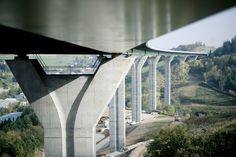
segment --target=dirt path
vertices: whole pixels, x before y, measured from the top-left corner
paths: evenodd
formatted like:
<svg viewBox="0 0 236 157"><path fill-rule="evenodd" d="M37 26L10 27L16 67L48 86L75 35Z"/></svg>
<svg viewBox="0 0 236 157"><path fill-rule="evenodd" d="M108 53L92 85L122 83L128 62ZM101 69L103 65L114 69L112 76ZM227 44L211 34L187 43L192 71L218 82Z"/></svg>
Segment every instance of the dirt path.
<svg viewBox="0 0 236 157"><path fill-rule="evenodd" d="M155 116L148 114L143 114L144 118L144 120L140 123L142 124L130 126L127 127L127 130L133 130L129 132L127 132L126 143L127 146L134 144L138 142L143 141L147 138L148 138L148 136L152 134L152 135L158 133L163 127L169 125L172 121L173 123L174 119L173 117L165 116Z"/></svg>
<svg viewBox="0 0 236 157"><path fill-rule="evenodd" d="M143 144L139 146L133 150L129 156L130 157L143 157L143 153L144 154L146 150L146 146Z"/></svg>

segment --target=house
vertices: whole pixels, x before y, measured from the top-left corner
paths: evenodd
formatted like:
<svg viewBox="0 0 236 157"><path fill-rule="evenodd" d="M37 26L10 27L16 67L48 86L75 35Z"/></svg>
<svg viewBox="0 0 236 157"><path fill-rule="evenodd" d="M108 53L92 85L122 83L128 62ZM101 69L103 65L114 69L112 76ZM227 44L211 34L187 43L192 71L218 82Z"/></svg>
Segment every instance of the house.
<svg viewBox="0 0 236 157"><path fill-rule="evenodd" d="M3 100L0 100L0 108L8 108L9 104L13 104L18 102L19 101L14 98L7 98Z"/></svg>
<svg viewBox="0 0 236 157"><path fill-rule="evenodd" d="M7 115L0 116L0 124L5 121L10 121L8 120L12 121L16 121L18 117L19 118L22 114L22 112L12 112L14 113L5 114Z"/></svg>

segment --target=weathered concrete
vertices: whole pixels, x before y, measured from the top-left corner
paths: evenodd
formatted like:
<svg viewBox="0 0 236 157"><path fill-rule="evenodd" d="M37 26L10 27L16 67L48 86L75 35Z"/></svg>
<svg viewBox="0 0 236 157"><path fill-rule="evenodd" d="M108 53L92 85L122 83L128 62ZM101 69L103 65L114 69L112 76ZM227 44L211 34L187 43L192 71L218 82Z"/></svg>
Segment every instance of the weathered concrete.
<svg viewBox="0 0 236 157"><path fill-rule="evenodd" d="M147 56L142 56L144 57L137 58L132 66L132 100L132 121L139 122L141 121L142 117L141 113L142 111L142 88L141 81L142 83L141 76L141 71L144 64L147 58Z"/></svg>
<svg viewBox="0 0 236 157"><path fill-rule="evenodd" d="M151 110L156 110L156 66L161 56L152 56L154 57L150 57L148 58L149 70L149 107L148 105L150 111Z"/></svg>
<svg viewBox="0 0 236 157"><path fill-rule="evenodd" d="M125 81L123 80L120 85L112 99L109 105L109 124L110 142L110 147L112 152L116 151L120 151L125 145L125 104Z"/></svg>
<svg viewBox="0 0 236 157"><path fill-rule="evenodd" d="M123 56L119 56L101 65L94 77L90 76L49 76L43 75L43 71L40 66L37 60L20 59L8 60L7 63L14 75L20 86L37 115L44 128L44 145L45 157L63 157L96 156L96 152L94 151L95 141L94 142L95 126L99 118L114 94L118 86L127 73L135 59L129 58L124 58Z"/></svg>
<svg viewBox="0 0 236 157"><path fill-rule="evenodd" d="M164 82L164 103L165 105L169 105L171 102L171 63L174 57L175 56L166 56L164 62L164 72L165 70L164 79L165 79Z"/></svg>

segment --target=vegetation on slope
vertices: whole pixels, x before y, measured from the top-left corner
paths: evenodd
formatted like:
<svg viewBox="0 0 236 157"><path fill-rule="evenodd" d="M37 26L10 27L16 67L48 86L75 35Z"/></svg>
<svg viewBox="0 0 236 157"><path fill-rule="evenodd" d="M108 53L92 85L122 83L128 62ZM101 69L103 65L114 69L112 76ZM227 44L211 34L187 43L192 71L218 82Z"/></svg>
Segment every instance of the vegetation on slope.
<svg viewBox="0 0 236 157"><path fill-rule="evenodd" d="M39 122L38 119L32 109L28 106L24 107L20 107L16 106L13 111L23 112L20 118L18 118L15 122L7 121L1 124L0 125L0 156L9 157L33 157L35 153L36 150L42 149L43 143L43 131L42 127Z"/></svg>
<svg viewBox="0 0 236 157"><path fill-rule="evenodd" d="M15 122L7 121L0 124L0 157L31 157L35 156L35 151L42 149L43 145L43 129L31 107L29 106L20 106L11 104L6 108L0 108L0 116L7 114L11 112L23 112L20 118L18 118ZM16 86L16 81L4 61L0 60L0 88L3 89L0 93L0 99L13 98L17 95L22 92L17 84Z"/></svg>
<svg viewBox="0 0 236 157"><path fill-rule="evenodd" d="M222 156L226 155L228 156L235 155L236 115L234 108L229 108L236 104L236 99L234 96L236 92L236 37L230 41L225 42L222 47L217 49L213 52L213 48L209 48L210 54L208 58L194 61L180 63L176 60L173 61L172 68L172 88L175 92L172 101L175 106L162 107L163 91L163 60L158 64L157 81L157 101L158 109L162 109L165 114L174 115L176 110L180 114L185 115L189 114L190 119L184 122L184 125L174 126L162 130L159 135L154 138L154 142L148 147L148 156ZM0 125L0 156L33 156L36 150L42 148L43 138L42 127L30 108L16 108L12 110L19 111L23 111L23 115L17 121L12 123L8 122ZM12 85L15 81L8 69L1 61L0 68L0 87L10 90L1 94L0 98L4 98L11 97L19 93L19 89ZM143 109L147 109L148 103L148 87L149 83L148 76L148 68L147 63L144 66L142 76L142 87L143 95L142 99ZM46 62L50 65L67 65L74 60L70 57L66 58L61 58L55 62L55 58L46 58ZM131 77L126 77L126 102L127 106L131 107ZM201 43L196 43L191 45L178 47L179 50L204 50L205 45ZM206 85L191 84L194 82L189 82L189 78L196 78L201 82L205 81ZM197 108L192 106L188 108L187 104L204 104L208 107L201 106ZM0 112L2 114L9 112L9 110L3 109ZM224 108L217 108L224 106L229 106L228 110ZM186 88L189 83L191 85ZM187 106L179 106L184 104ZM81 63L82 65L88 63Z"/></svg>
<svg viewBox="0 0 236 157"><path fill-rule="evenodd" d="M176 89L172 94L172 99L177 103L184 105L193 103L194 104L201 104L214 105L227 106L236 105L236 98L235 96L227 95L223 93L217 91L206 87L204 84L197 84L193 85L189 85Z"/></svg>
<svg viewBox="0 0 236 157"><path fill-rule="evenodd" d="M236 120L228 123L222 127L218 128L214 127L214 130L206 129L200 133L196 133L187 127L189 125L183 125L171 126L160 131L159 135L154 138L154 142L150 143L148 147L148 152L146 156L155 157L170 157L177 156L182 157L186 156L199 157L211 156L218 157L222 157L224 156L231 157L235 156L236 152L235 146L236 142Z"/></svg>
<svg viewBox="0 0 236 157"><path fill-rule="evenodd" d="M230 41L225 42L222 47L217 49L211 53L209 57L204 59L189 62L189 74L185 73L190 77L198 80L194 82L187 81L176 86L173 86L174 93L173 91L172 104L173 102L179 115L183 115L187 119L182 122L170 126L161 130L159 134L151 137L155 140L149 144L146 156L155 157L189 156L196 157L214 156L219 157L227 156L232 157L236 155L236 106L236 99L235 95L236 91L236 55L235 57L236 49L236 36ZM192 44L188 50L194 47ZM177 84L172 79L172 83ZM185 48L189 46L181 46Z"/></svg>

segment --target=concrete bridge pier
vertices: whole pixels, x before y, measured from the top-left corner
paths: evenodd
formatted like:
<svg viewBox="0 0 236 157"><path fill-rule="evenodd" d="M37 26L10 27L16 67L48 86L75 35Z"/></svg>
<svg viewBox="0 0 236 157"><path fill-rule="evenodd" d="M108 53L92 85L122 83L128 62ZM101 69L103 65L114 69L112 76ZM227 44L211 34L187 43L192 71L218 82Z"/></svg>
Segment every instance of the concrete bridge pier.
<svg viewBox="0 0 236 157"><path fill-rule="evenodd" d="M101 65L93 78L81 100L75 121L74 140L74 144L76 148L74 156L92 157L96 157L95 146L95 129L97 124L99 120L106 108L115 94L117 89L125 78L134 61L134 57L126 57L121 55Z"/></svg>
<svg viewBox="0 0 236 157"><path fill-rule="evenodd" d="M148 61L149 67L149 107L148 105L149 110L156 110L156 66L161 56L151 56L153 57L149 57L147 61Z"/></svg>
<svg viewBox="0 0 236 157"><path fill-rule="evenodd" d="M111 152L118 151L120 151L125 145L126 138L125 131L125 80L123 80L120 85L112 99L109 105L109 113L110 117L109 122L110 143Z"/></svg>
<svg viewBox="0 0 236 157"><path fill-rule="evenodd" d="M66 77L47 76L41 67L37 60L20 59L8 60L7 63L20 86L34 110L44 128L44 153L46 157L65 157L69 155L69 152L73 152L73 144L68 141L73 141L73 137L71 140L71 131L73 131L73 125L66 122L66 118L73 119L73 117L77 113L69 114L74 101L79 95L81 90L87 86L86 81L88 84L90 80L89 77L81 77L77 78L72 76ZM67 144L68 145L72 146L67 148Z"/></svg>
<svg viewBox="0 0 236 157"><path fill-rule="evenodd" d="M131 97L132 105L132 121L139 122L141 122L142 118L141 116L142 108L142 87L141 82L142 84L141 75L141 71L144 64L147 58L147 56L142 56L144 57L137 58L132 66L132 99Z"/></svg>
<svg viewBox="0 0 236 157"><path fill-rule="evenodd" d="M107 105L111 100L121 82L125 77L133 63L135 59L130 57L126 58L122 55L121 55L102 63L94 76L77 76L69 75L59 76L61 75L54 76L46 75L44 71L37 60L30 60L26 58L22 59L22 58L6 61L20 86L33 108L44 128L44 145L45 157L96 157L95 144L95 127L104 111Z"/></svg>
<svg viewBox="0 0 236 157"><path fill-rule="evenodd" d="M180 56L180 62L186 62L186 61L188 57L188 55L184 55L186 56Z"/></svg>
<svg viewBox="0 0 236 157"><path fill-rule="evenodd" d="M171 102L171 63L174 57L175 56L166 56L164 60L164 81L165 79L164 84L164 103L165 105L169 105Z"/></svg>

